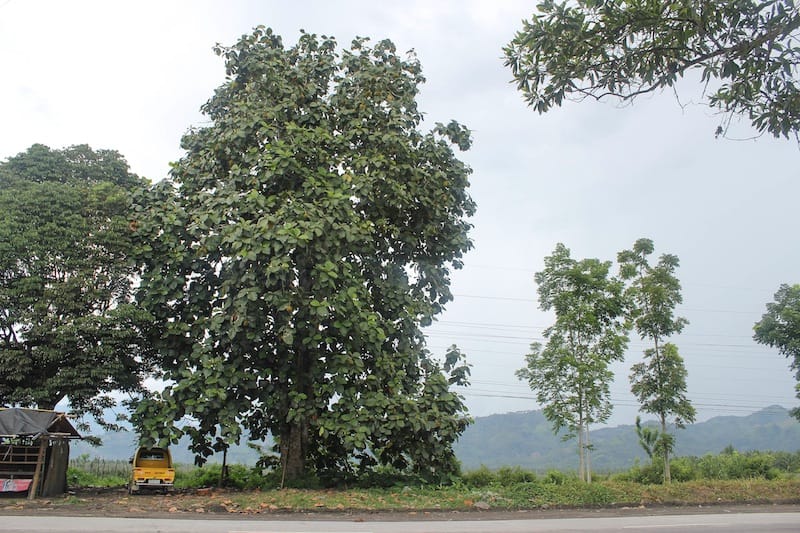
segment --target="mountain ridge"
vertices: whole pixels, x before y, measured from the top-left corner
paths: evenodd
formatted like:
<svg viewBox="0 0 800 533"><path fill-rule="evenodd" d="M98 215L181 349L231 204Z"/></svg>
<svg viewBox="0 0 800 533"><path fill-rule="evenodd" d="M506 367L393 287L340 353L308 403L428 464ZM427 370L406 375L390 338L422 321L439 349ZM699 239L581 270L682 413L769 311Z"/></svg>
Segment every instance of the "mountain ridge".
<svg viewBox="0 0 800 533"><path fill-rule="evenodd" d="M466 470L484 466L491 468L514 466L540 471L549 469L574 470L577 464L577 444L575 440L563 441L564 432L554 436L551 425L540 411L524 411L477 418L455 445L456 454ZM794 452L800 449L800 423L789 415L789 411L775 404L745 416L719 416L676 431L675 456L700 456L710 453L718 453L729 445L740 451L761 450ZM614 471L628 468L637 462L645 462L649 460L639 444L634 424L592 430L589 439L594 448L591 456L593 468L599 471ZM652 420L645 425L657 425Z"/></svg>

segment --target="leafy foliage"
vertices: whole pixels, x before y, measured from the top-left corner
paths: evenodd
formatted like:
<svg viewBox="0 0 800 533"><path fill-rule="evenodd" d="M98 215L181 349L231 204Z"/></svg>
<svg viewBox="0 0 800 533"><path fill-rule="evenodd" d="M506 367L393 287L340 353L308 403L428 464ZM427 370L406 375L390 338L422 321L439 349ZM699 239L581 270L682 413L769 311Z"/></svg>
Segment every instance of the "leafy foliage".
<svg viewBox="0 0 800 533"><path fill-rule="evenodd" d="M794 0L668 0L581 0L567 1L543 0L533 15L505 48L506 63L529 104L541 114L569 99L616 97L630 101L641 95L672 86L689 71L699 71L707 89L707 104L729 115L746 116L758 131L786 137L797 134L800 129L800 87L798 83L800 10ZM726 123L718 128L717 134L724 134Z"/></svg>
<svg viewBox="0 0 800 533"><path fill-rule="evenodd" d="M636 432L640 445L650 459L652 459L655 452L659 437L659 432L655 429L649 426L643 426L641 423L641 418L637 415L635 423Z"/></svg>
<svg viewBox="0 0 800 533"><path fill-rule="evenodd" d="M775 460L773 456L766 452L752 452L742 453L732 450L726 453L721 453L716 455L708 454L704 456L697 461L698 478L722 480L737 479L753 479L757 478L774 479L778 477L779 471L774 467Z"/></svg>
<svg viewBox="0 0 800 533"><path fill-rule="evenodd" d="M603 422L610 416L612 406L609 399L609 386L614 376L609 368L610 362L622 359L627 343L623 318L625 307L622 282L609 277L610 263L593 259L575 260L570 257L570 251L560 242L552 254L545 258L545 269L535 274L541 309L555 311L556 323L543 332L548 344L532 343L530 352L526 357L526 366L516 372L517 377L528 382L543 410L545 417L553 423L554 432L566 428L569 437L578 436L580 477L591 482L589 427L592 423Z"/></svg>
<svg viewBox="0 0 800 533"><path fill-rule="evenodd" d="M231 47L217 47L216 52L225 59L227 79L203 108L211 125L190 131L182 140L188 154L176 164L170 178L153 189L140 210L139 251L143 263L141 303L157 317L166 390L138 403L136 420L145 442L174 441L184 433L189 434L199 459L239 441L245 429L255 441L271 435L277 440L281 467L289 480L308 472L353 472L377 463L436 477L458 471L451 445L469 422L461 396L450 387L466 384L469 370L455 346L440 363L429 354L420 327L429 324L451 298L449 276L471 244L467 219L476 207L467 193L469 169L454 156L452 147L469 148L469 130L456 123L435 126L429 134L417 131L423 117L414 100L423 77L416 57L400 58L391 42L357 39L339 55L334 38L304 34L288 49L270 29L258 28Z"/></svg>
<svg viewBox="0 0 800 533"><path fill-rule="evenodd" d="M645 350L645 362L634 364L631 371L632 392L642 404L641 410L649 413L656 414L665 419L670 416L675 426L680 428L694 421L695 412L685 394L687 372L674 344L667 343L660 348L660 355L656 358L654 349Z"/></svg>
<svg viewBox="0 0 800 533"><path fill-rule="evenodd" d="M646 464L641 464L637 463L626 471L611 475L612 479L619 481L627 481L649 485L663 484L665 479L664 472L664 467L665 463L662 461L652 461ZM696 459L688 457L675 457L670 462L672 480L678 482L685 482L694 480L698 478L696 464Z"/></svg>
<svg viewBox="0 0 800 533"><path fill-rule="evenodd" d="M50 409L67 397L74 413L90 413L103 423L102 410L115 404L108 394L113 391L136 392L148 368L148 345L143 335L150 316L132 304L132 285L136 267L132 259L129 223L130 195L146 185L145 181L130 173L123 157L115 151L93 149L83 145L56 151L37 144L0 165L0 404L13 404Z"/></svg>
<svg viewBox="0 0 800 533"><path fill-rule="evenodd" d="M800 399L800 284L791 285L783 284L775 294L773 302L767 304L767 311L754 326L754 340L759 343L777 348L780 353L791 360L791 368L796 371L796 378L798 382L796 386L797 395ZM800 420L800 408L795 408L791 414Z"/></svg>

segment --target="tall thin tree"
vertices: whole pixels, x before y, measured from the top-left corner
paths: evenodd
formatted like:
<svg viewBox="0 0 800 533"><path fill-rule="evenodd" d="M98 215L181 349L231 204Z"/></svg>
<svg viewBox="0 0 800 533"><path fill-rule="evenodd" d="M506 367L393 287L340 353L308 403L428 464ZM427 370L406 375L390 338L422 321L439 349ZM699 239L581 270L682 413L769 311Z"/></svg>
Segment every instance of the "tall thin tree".
<svg viewBox="0 0 800 533"><path fill-rule="evenodd" d="M676 255L663 254L656 265L649 265L648 257L655 250L652 240L643 238L636 241L632 249L623 251L618 254L621 278L630 282L626 293L631 304L630 315L634 328L641 338L652 342L652 347L644 350L644 360L632 366L630 378L633 393L641 404L640 410L658 416L662 428L654 450L664 459L664 479L667 484L671 481L670 466L670 455L674 447L674 437L668 430L669 421L679 428L695 420L695 410L686 395L686 381L687 371L675 345L663 342L672 335L680 332L688 322L685 318L674 316L675 307L682 302L681 285L675 274L679 261Z"/></svg>
<svg viewBox="0 0 800 533"><path fill-rule="evenodd" d="M607 421L612 409L609 397L609 387L614 375L609 368L610 363L622 359L628 340L623 322L624 309L623 284L609 275L611 263L592 259L576 260L570 257L570 251L560 242L552 254L545 259L545 269L535 275L541 309L555 311L556 322L545 330L546 346L537 343L531 344L531 353L526 356L526 367L516 371L517 378L527 381L534 391L547 419L553 423L554 432L567 428L567 437L578 437L579 471L580 478L591 483L591 445L589 441L590 424Z"/></svg>

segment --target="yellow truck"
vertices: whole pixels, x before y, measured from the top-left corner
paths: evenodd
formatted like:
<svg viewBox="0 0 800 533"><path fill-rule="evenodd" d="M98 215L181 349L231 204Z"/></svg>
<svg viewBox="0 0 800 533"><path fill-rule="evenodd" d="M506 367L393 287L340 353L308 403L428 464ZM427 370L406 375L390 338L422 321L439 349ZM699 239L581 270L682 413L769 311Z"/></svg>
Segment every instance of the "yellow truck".
<svg viewBox="0 0 800 533"><path fill-rule="evenodd" d="M149 448L139 447L131 460L132 472L129 487L129 493L133 494L145 490L159 490L166 493L174 491L175 471L170 452L168 448Z"/></svg>

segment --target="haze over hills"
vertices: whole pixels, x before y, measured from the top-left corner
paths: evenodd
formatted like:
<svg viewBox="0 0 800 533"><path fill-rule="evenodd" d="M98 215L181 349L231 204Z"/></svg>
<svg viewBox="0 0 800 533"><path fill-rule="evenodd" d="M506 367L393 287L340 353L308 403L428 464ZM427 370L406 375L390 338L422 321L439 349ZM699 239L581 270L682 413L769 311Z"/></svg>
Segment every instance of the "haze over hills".
<svg viewBox="0 0 800 533"><path fill-rule="evenodd" d="M529 470L544 471L550 469L575 470L577 462L576 441L564 441L552 432L551 425L544 417L541 411L524 411L476 418L456 444L455 451L465 470L475 469L483 465L493 469L503 466L519 466ZM689 426L677 433L676 456L716 454L729 445L740 451L757 450L786 451L794 452L800 449L800 422L790 416L788 410L780 406L772 406L746 416L722 416ZM592 464L595 471L614 471L629 468L637 459L643 463L648 459L640 446L633 425L624 425L612 428L603 428L591 432L591 441L594 446ZM123 432L95 434L102 438L103 446L93 447L84 442L73 443L71 456L76 457L82 454L108 459L129 459L136 447L136 435L128 430ZM231 449L228 454L229 463L255 464L259 453L243 444ZM179 445L171 447L176 462L193 464L193 456L188 450L188 441L182 441ZM222 462L221 453L208 459L212 462Z"/></svg>
<svg viewBox="0 0 800 533"><path fill-rule="evenodd" d="M551 425L540 411L525 411L477 418L456 444L455 449L464 469L473 469L483 465L492 468L514 465L537 471L549 469L574 470L577 464L577 444L575 440L565 441L552 433ZM775 405L746 416L722 416L688 426L676 433L676 456L700 456L721 451L729 445L740 451L762 450L795 452L800 448L800 422L790 416L787 409ZM595 430L590 433L590 442L595 446L591 456L593 468L598 471L613 471L629 468L637 460L644 462L648 460L638 441L633 424Z"/></svg>

